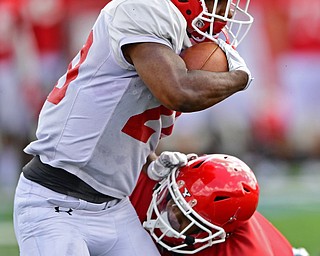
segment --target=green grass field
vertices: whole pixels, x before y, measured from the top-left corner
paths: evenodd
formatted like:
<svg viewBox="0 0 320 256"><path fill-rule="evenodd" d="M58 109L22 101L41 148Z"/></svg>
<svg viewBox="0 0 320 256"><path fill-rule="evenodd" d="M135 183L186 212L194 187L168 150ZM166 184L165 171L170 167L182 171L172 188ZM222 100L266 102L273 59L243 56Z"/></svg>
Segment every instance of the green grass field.
<svg viewBox="0 0 320 256"><path fill-rule="evenodd" d="M320 174L318 171L312 173L289 176L285 175L271 178L270 176L260 180L261 195L258 209L273 225L279 229L294 247L305 247L311 256L320 256L320 185Z"/></svg>
<svg viewBox="0 0 320 256"><path fill-rule="evenodd" d="M316 212L312 213L308 212L298 212L300 213L285 214L281 214L281 216L269 216L268 218L268 214L264 214L287 238L294 247L303 247L307 249L311 256L320 256L320 245L319 241L320 237L320 212Z"/></svg>

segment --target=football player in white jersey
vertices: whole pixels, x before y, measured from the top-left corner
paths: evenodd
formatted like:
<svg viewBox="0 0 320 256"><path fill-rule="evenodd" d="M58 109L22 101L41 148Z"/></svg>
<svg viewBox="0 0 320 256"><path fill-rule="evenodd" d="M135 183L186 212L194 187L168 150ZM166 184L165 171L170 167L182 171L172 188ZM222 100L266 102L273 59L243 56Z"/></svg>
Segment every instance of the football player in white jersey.
<svg viewBox="0 0 320 256"><path fill-rule="evenodd" d="M232 47L240 43L247 30L253 19L247 11L250 1L214 0L112 0L102 9L83 47L71 62L66 73L60 78L47 98L41 111L35 140L25 148L25 153L35 156L23 169L16 191L14 207L14 224L21 255L78 255L142 256L159 255L154 244L140 223L128 197L133 190L142 169L146 170L150 161L156 159L154 152L161 137L170 135L174 122L181 112L193 112L208 108L237 92L244 90L251 82L251 74L244 61ZM183 60L179 57L180 51L192 45L190 38L194 41L215 40L226 53L229 65L229 72L188 71ZM178 153L162 154L154 164L166 165L168 161L180 165L186 162L186 156ZM162 179L168 172L157 172L153 163L147 171L152 179ZM222 30L228 39L218 37Z"/></svg>

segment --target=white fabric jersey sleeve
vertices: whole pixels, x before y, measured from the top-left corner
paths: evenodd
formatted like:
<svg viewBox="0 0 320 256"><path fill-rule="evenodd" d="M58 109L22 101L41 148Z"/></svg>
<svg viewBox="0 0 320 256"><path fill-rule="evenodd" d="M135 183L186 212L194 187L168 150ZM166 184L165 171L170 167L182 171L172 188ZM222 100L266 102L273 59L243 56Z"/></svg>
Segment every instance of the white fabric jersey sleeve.
<svg viewBox="0 0 320 256"><path fill-rule="evenodd" d="M186 29L180 29L184 26L186 26L185 20L177 8L172 4L170 0L157 0L147 1L143 0L133 1L127 1L123 0L119 6L117 1L110 3L110 8L104 11L113 17L109 26L111 41L111 45L115 53L115 56L120 65L125 68L133 68L129 65L123 59L121 48L122 45L130 43L141 42L141 36L143 36L145 42L158 42L166 45L173 49L178 55L182 48L189 44L189 39L186 35Z"/></svg>
<svg viewBox="0 0 320 256"><path fill-rule="evenodd" d="M113 0L102 10L83 48L71 62L66 73L59 80L41 110L36 136L38 138L25 148L25 152L34 155L39 155L42 161L55 167L62 168L79 177L101 193L120 198L131 194L143 165L150 152L155 150L160 138L171 133L177 113L163 107L151 93L139 77L133 66L126 62L121 51L121 46L126 44L140 42L155 42L167 45L179 54L181 50L191 45L186 33L186 26L184 18L173 4L168 0Z"/></svg>

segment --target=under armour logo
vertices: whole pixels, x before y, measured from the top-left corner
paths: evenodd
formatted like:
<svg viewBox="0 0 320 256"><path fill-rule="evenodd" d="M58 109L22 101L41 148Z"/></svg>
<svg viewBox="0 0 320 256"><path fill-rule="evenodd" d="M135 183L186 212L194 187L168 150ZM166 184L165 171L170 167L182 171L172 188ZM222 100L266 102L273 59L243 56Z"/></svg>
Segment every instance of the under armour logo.
<svg viewBox="0 0 320 256"><path fill-rule="evenodd" d="M69 210L65 211L67 210L60 210L60 207L55 207L54 210L55 208L55 212L60 213L61 212L65 212L69 215L71 216L73 214L71 214L73 211L70 207Z"/></svg>
<svg viewBox="0 0 320 256"><path fill-rule="evenodd" d="M187 189L188 188L184 188L184 192L182 194L184 198L187 197L191 197L191 195Z"/></svg>

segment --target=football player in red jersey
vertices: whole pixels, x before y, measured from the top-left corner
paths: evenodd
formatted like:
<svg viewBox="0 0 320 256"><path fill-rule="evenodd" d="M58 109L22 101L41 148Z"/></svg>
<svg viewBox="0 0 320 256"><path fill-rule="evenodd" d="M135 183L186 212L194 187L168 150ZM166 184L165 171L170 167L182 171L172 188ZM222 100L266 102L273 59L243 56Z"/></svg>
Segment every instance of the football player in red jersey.
<svg viewBox="0 0 320 256"><path fill-rule="evenodd" d="M304 249L294 249L284 236L263 216L256 210L259 197L259 185L253 172L244 162L233 156L221 154L213 154L199 157L189 161L186 165L174 169L163 181L151 183L147 175L141 174L136 188L131 196L131 200L143 225L150 233L159 246L159 250L163 256L192 254L199 256L219 255L224 256L241 256L245 255L260 256L280 256L309 255Z"/></svg>

